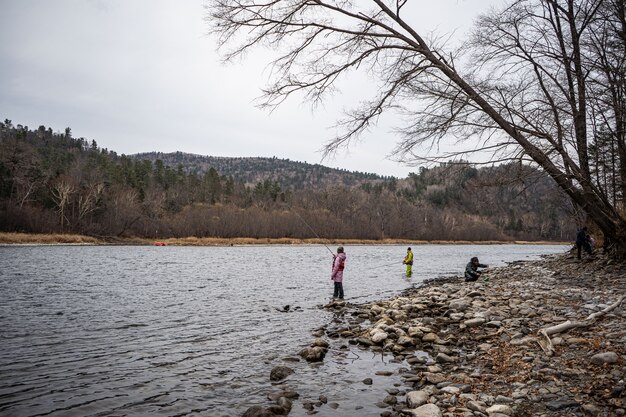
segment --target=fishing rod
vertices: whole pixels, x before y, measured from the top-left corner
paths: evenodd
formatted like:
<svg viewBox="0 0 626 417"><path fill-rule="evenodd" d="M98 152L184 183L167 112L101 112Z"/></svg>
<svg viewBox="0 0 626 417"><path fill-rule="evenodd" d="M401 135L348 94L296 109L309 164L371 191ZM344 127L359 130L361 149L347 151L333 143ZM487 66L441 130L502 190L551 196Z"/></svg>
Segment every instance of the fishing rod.
<svg viewBox="0 0 626 417"><path fill-rule="evenodd" d="M317 238L321 240L320 236L316 233L314 229L301 217L297 211L293 210L294 212L300 219L311 231ZM329 251L331 254L331 255L335 256L335 254L327 245L322 243Z"/></svg>

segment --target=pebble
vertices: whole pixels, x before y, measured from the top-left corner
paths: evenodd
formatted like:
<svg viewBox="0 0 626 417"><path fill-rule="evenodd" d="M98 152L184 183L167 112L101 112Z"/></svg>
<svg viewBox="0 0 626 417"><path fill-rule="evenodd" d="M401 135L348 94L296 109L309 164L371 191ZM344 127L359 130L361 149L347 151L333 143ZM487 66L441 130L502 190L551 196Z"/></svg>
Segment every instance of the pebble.
<svg viewBox="0 0 626 417"><path fill-rule="evenodd" d="M626 360L615 346L622 346L626 340L626 316L623 312L626 303L587 327L574 329L551 335L554 350L549 355L540 346L539 330L565 322L583 321L592 312L602 311L626 293L626 263L610 261L599 252L590 262L580 262L570 255L551 255L537 261L523 261L487 271L488 282L465 283L460 277L440 278L408 290L396 298L360 305L344 303L340 306L326 306L336 314L335 324L314 335L335 334L342 346L353 345L349 349L368 350L394 358L389 361L407 367L400 370L401 385L395 381L388 384L408 387L406 398L398 402L398 388L388 389L386 395L372 401L388 408L381 415L392 417L408 414L420 417L462 416L467 417L504 417L531 413L535 416L568 417L572 415L607 416L625 416L623 367L617 366ZM377 375L390 375L394 372L378 371ZM371 377L361 382L372 384Z"/></svg>

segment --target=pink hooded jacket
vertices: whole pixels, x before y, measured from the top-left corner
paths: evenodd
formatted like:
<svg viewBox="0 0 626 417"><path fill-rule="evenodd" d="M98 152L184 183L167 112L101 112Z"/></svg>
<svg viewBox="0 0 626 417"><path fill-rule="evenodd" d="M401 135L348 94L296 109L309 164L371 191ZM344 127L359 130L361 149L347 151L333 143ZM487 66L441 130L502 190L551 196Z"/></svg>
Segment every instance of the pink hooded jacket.
<svg viewBox="0 0 626 417"><path fill-rule="evenodd" d="M336 282L342 282L343 278L344 262L345 264L346 257L345 253L338 253L334 259L332 271L331 275L331 279Z"/></svg>

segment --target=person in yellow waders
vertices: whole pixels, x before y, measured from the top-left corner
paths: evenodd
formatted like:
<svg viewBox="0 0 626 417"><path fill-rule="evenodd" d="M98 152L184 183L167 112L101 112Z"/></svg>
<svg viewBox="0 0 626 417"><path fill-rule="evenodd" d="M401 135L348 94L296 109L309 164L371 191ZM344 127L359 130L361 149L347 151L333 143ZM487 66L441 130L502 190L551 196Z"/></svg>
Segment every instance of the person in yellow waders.
<svg viewBox="0 0 626 417"><path fill-rule="evenodd" d="M406 266L406 276L409 277L412 275L413 255L411 248L409 247L407 250L407 254L403 262Z"/></svg>

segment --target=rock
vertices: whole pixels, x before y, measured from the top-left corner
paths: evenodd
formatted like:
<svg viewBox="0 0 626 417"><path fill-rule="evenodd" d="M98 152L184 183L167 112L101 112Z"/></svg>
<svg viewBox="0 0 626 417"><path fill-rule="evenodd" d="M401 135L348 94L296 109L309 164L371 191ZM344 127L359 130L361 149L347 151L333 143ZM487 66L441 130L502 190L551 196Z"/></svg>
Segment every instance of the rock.
<svg viewBox="0 0 626 417"><path fill-rule="evenodd" d="M314 340L311 345L313 347L318 347L327 348L329 347L329 343L324 340L320 338L318 338Z"/></svg>
<svg viewBox="0 0 626 417"><path fill-rule="evenodd" d="M400 338L399 336L397 343L402 346L410 346L414 344L412 338L405 336L401 336Z"/></svg>
<svg viewBox="0 0 626 417"><path fill-rule="evenodd" d="M431 366L427 366L427 371L431 373L440 373L442 372L442 368L438 365L429 365Z"/></svg>
<svg viewBox="0 0 626 417"><path fill-rule="evenodd" d="M457 359L440 352L440 353L437 354L436 359L435 357L436 362L443 363L451 363L456 362Z"/></svg>
<svg viewBox="0 0 626 417"><path fill-rule="evenodd" d="M446 393L454 395L459 394L460 390L458 387L452 386L446 386L441 389L441 391Z"/></svg>
<svg viewBox="0 0 626 417"><path fill-rule="evenodd" d="M462 320L465 318L465 314L463 313L451 313L449 317L450 317L450 319L457 322Z"/></svg>
<svg viewBox="0 0 626 417"><path fill-rule="evenodd" d="M502 395L497 395L495 399L495 402L498 404L510 404L514 402L514 401L512 398L506 397Z"/></svg>
<svg viewBox="0 0 626 417"><path fill-rule="evenodd" d="M443 374L435 373L424 372L424 376L426 379L426 381L432 384L439 384L446 381L447 377Z"/></svg>
<svg viewBox="0 0 626 417"><path fill-rule="evenodd" d="M586 404L581 407L585 414L586 415L594 417L599 415L601 411L600 408L593 404Z"/></svg>
<svg viewBox="0 0 626 417"><path fill-rule="evenodd" d="M546 406L549 410L554 411L560 410L568 408L579 407L579 403L573 400L563 399L564 400L551 401L546 403Z"/></svg>
<svg viewBox="0 0 626 417"><path fill-rule="evenodd" d="M277 401L281 398L279 397L284 397L290 399L295 399L299 398L299 394L297 392L288 390L283 390L285 391L280 391L269 393L266 397L272 401L278 402Z"/></svg>
<svg viewBox="0 0 626 417"><path fill-rule="evenodd" d="M598 365L616 363L619 359L618 355L614 352L607 352L603 353L600 353L592 356L591 359L591 363Z"/></svg>
<svg viewBox="0 0 626 417"><path fill-rule="evenodd" d="M294 371L294 370L288 367L284 366L277 366L271 370L270 376L270 380L273 381L279 381L284 379L288 376L295 372Z"/></svg>
<svg viewBox="0 0 626 417"><path fill-rule="evenodd" d="M414 326L408 328L408 332L407 332L410 337L420 337L420 339L423 335L423 331L418 327Z"/></svg>
<svg viewBox="0 0 626 417"><path fill-rule="evenodd" d="M438 406L434 404L426 404L414 409L410 410L413 417L443 417L442 413Z"/></svg>
<svg viewBox="0 0 626 417"><path fill-rule="evenodd" d="M372 385L373 381L372 378L365 378L365 379L361 381L366 385Z"/></svg>
<svg viewBox="0 0 626 417"><path fill-rule="evenodd" d="M388 334L386 332L382 331L377 331L379 332L375 332L371 337L372 342L377 343L377 344L380 343L388 338Z"/></svg>
<svg viewBox="0 0 626 417"><path fill-rule="evenodd" d="M484 402L480 401L476 401L472 400L467 403L467 408L473 411L475 411L479 412L483 414L487 414L486 408L486 404Z"/></svg>
<svg viewBox="0 0 626 417"><path fill-rule="evenodd" d="M387 395L383 401L386 404L393 405L397 404L398 400L397 399L394 395Z"/></svg>
<svg viewBox="0 0 626 417"><path fill-rule="evenodd" d="M453 300L449 303L448 308L454 310L458 312L462 312L468 309L469 307L469 302L463 299L456 299L458 300Z"/></svg>
<svg viewBox="0 0 626 417"><path fill-rule="evenodd" d="M496 404L486 409L487 414L491 416L493 414L503 414L509 416L513 415L513 411L511 407L507 405L501 404Z"/></svg>
<svg viewBox="0 0 626 417"><path fill-rule="evenodd" d="M429 398L428 392L422 390L418 391L412 391L406 394L406 402L408 407L412 409L416 408L427 403Z"/></svg>
<svg viewBox="0 0 626 417"><path fill-rule="evenodd" d="M282 415L286 415L288 414L290 410L288 410L280 406L276 405L275 405L267 408L267 411L271 413L273 414L271 415L278 415L278 416Z"/></svg>
<svg viewBox="0 0 626 417"><path fill-rule="evenodd" d="M302 349L299 353L300 356L308 362L318 362L323 361L327 350L322 347L317 346L315 347L311 347Z"/></svg>
<svg viewBox="0 0 626 417"><path fill-rule="evenodd" d="M276 417L276 414L263 407L259 406L252 406L242 414L242 417Z"/></svg>
<svg viewBox="0 0 626 417"><path fill-rule="evenodd" d="M292 408L292 401L285 397L280 397L277 401L277 405L281 407L287 411L288 413Z"/></svg>
<svg viewBox="0 0 626 417"><path fill-rule="evenodd" d="M389 376L393 375L393 372L391 371L377 371L376 370L375 375L382 376Z"/></svg>
<svg viewBox="0 0 626 417"><path fill-rule="evenodd" d="M438 338L436 334L432 333L427 333L422 337L422 341L425 342L433 342L437 340Z"/></svg>
<svg viewBox="0 0 626 417"><path fill-rule="evenodd" d="M328 406L333 409L335 409L339 408L339 404L335 402L330 402L332 403L328 403Z"/></svg>
<svg viewBox="0 0 626 417"><path fill-rule="evenodd" d="M468 327L477 327L485 323L487 319L480 317L472 319L468 320L467 320L463 323Z"/></svg>

